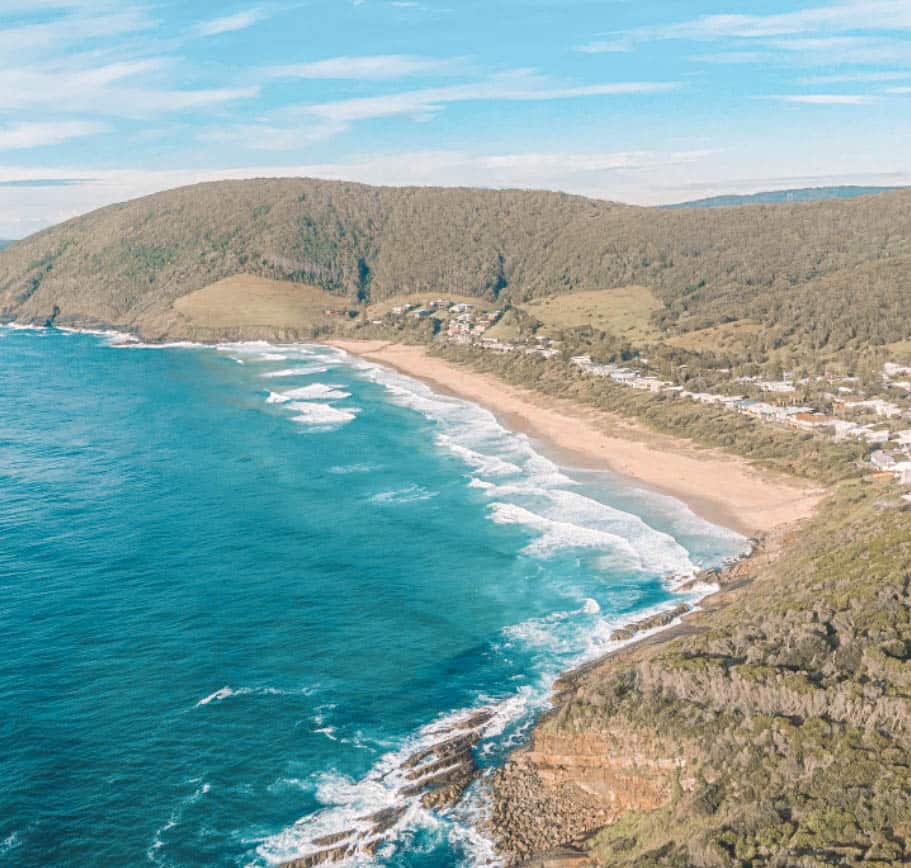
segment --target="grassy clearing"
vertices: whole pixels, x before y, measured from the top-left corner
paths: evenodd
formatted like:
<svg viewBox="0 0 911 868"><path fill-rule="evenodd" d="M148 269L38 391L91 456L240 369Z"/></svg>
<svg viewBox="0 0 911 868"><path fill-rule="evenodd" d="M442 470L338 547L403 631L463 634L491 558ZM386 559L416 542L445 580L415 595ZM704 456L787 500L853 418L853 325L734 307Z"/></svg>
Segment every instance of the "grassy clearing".
<svg viewBox="0 0 911 868"><path fill-rule="evenodd" d="M702 329L678 335L668 338L664 342L671 346L696 352L715 351L737 352L743 350L763 329L762 325L756 322L748 320L742 320Z"/></svg>
<svg viewBox="0 0 911 868"><path fill-rule="evenodd" d="M660 334L650 321L650 315L662 305L649 288L635 285L606 290L594 290L575 292L564 295L534 300L522 306L527 313L543 323L542 333L547 334L558 330L589 325L595 328L638 343L645 343L659 339Z"/></svg>
<svg viewBox="0 0 911 868"><path fill-rule="evenodd" d="M219 281L176 300L173 307L196 326L210 328L280 327L302 329L335 321L326 311L346 310L345 300L312 285L274 280L246 274L239 274Z"/></svg>

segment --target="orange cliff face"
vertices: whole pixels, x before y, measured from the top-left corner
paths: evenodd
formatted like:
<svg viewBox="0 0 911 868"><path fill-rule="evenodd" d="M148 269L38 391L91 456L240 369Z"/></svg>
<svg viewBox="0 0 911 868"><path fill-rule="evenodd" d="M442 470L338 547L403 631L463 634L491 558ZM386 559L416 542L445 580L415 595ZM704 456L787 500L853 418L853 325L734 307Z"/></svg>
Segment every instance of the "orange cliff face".
<svg viewBox="0 0 911 868"><path fill-rule="evenodd" d="M615 822L630 811L652 811L670 802L678 788L685 793L694 787L694 779L687 769L696 751L690 746L661 738L628 721L612 718L609 729L564 729L562 725L538 727L530 748L517 752L495 776L495 801L491 822L496 839L513 864L534 857L535 863L559 865L588 861L583 850L584 843L601 828Z"/></svg>

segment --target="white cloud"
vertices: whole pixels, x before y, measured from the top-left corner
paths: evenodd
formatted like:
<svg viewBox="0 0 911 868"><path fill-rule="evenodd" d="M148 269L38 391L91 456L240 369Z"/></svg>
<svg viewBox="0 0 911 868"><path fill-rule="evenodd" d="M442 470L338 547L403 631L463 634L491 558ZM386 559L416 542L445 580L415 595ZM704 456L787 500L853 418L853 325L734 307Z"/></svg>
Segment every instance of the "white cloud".
<svg viewBox="0 0 911 868"><path fill-rule="evenodd" d="M266 17L261 9L252 9L198 23L195 31L201 36L207 37L247 29Z"/></svg>
<svg viewBox="0 0 911 868"><path fill-rule="evenodd" d="M911 78L911 70L902 72L894 71L864 72L856 72L809 76L800 80L801 84L813 85L847 83L874 83L905 80Z"/></svg>
<svg viewBox="0 0 911 868"><path fill-rule="evenodd" d="M374 80L393 79L421 73L436 72L451 67L452 62L406 55L374 55L376 56L339 57L304 63L272 67L266 71L270 77L281 78Z"/></svg>
<svg viewBox="0 0 911 868"><path fill-rule="evenodd" d="M99 67L75 70L66 68L0 68L0 111L45 110L49 108L70 112L93 112L100 115L138 118L184 111L254 97L260 92L258 86L188 90L157 89L126 84L126 80L156 71L166 62L158 58L138 61L114 63Z"/></svg>
<svg viewBox="0 0 911 868"><path fill-rule="evenodd" d="M911 94L911 87L903 86L905 87L895 87L886 89L888 94L898 95Z"/></svg>
<svg viewBox="0 0 911 868"><path fill-rule="evenodd" d="M622 37L621 38L606 40L595 40L575 47L574 51L586 54L619 53L631 52L633 44L628 38Z"/></svg>
<svg viewBox="0 0 911 868"><path fill-rule="evenodd" d="M79 42L107 39L148 30L155 26L155 21L143 8L124 5L107 11L104 4L87 4L72 12L48 22L22 24L17 26L0 28L0 62L19 64L26 62L29 56L36 54L57 57Z"/></svg>
<svg viewBox="0 0 911 868"><path fill-rule="evenodd" d="M788 103L822 105L869 105L879 101L879 97L867 95L837 94L803 94L799 95L771 95L763 98Z"/></svg>
<svg viewBox="0 0 911 868"><path fill-rule="evenodd" d="M911 30L911 2L907 0L844 0L785 13L763 15L737 14L712 14L665 25L635 28L620 34L620 39L632 43L669 39L724 44L723 50L697 56L691 59L717 63L766 63L778 59L775 55L783 52L787 62L808 65L824 65L906 63L911 59L911 44L899 35Z"/></svg>
<svg viewBox="0 0 911 868"><path fill-rule="evenodd" d="M729 37L751 39L809 33L820 31L839 32L858 31L911 30L911 5L905 0L849 0L785 13L766 15L719 14L702 16L685 22L654 28L644 28L636 31L641 37L712 40Z"/></svg>
<svg viewBox="0 0 911 868"><path fill-rule="evenodd" d="M0 151L34 148L53 145L75 138L95 135L106 130L105 126L97 122L75 121L66 122L19 122L4 127L0 126Z"/></svg>
<svg viewBox="0 0 911 868"><path fill-rule="evenodd" d="M520 101L545 101L583 97L662 93L677 89L680 85L676 82L630 82L567 86L558 86L531 72L520 70L515 72L501 75L482 82L435 88L427 88L385 95L305 105L300 108L305 113L328 121L345 124L363 120L404 115L423 119L436 113L447 103L489 100Z"/></svg>

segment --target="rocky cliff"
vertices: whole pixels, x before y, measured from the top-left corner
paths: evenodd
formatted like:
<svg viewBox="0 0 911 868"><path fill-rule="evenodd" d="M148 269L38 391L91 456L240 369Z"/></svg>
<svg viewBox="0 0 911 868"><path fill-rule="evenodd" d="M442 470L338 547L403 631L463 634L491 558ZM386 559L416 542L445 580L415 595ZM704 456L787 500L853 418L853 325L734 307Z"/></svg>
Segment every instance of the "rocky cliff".
<svg viewBox="0 0 911 868"><path fill-rule="evenodd" d="M496 777L492 825L509 862L542 865L806 866L907 863L911 858L911 516L902 501L891 501L852 484L843 488L808 527L767 541L756 556L723 577L727 588L674 633L630 648L567 678L559 686L554 709L537 727L530 746L516 753Z"/></svg>

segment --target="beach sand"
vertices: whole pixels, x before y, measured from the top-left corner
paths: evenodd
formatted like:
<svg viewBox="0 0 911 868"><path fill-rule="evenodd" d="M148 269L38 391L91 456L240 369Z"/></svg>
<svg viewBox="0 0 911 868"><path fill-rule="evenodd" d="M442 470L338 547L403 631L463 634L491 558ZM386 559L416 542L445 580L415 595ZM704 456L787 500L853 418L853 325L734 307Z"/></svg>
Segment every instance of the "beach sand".
<svg viewBox="0 0 911 868"><path fill-rule="evenodd" d="M509 429L522 431L564 465L609 470L645 483L648 487L679 498L703 518L751 537L810 516L826 491L798 480L758 470L743 459L700 446L684 438L660 434L635 421L585 405L546 396L429 355L424 347L377 341L330 340L328 344L395 369L443 391L474 402L492 411Z"/></svg>

